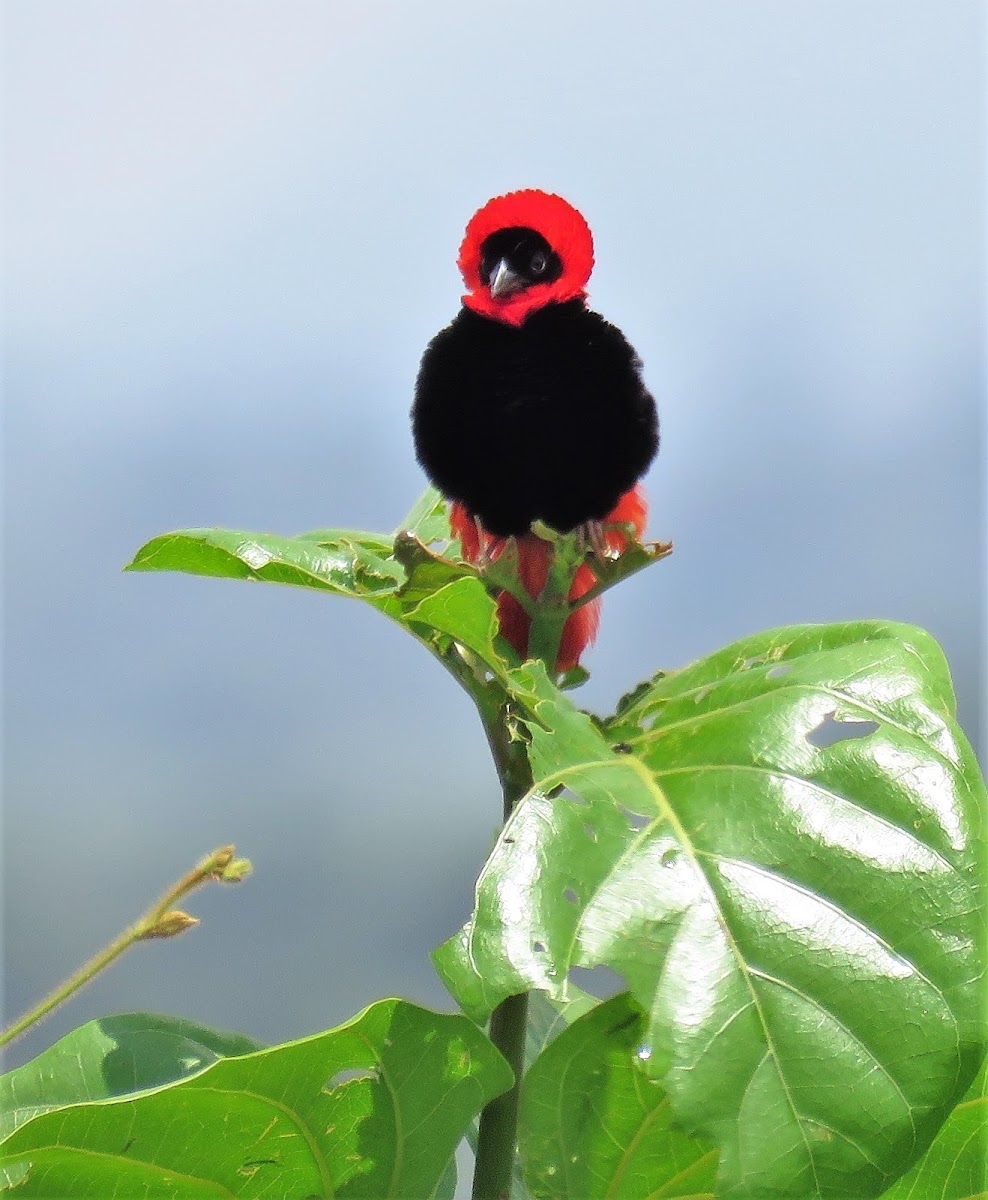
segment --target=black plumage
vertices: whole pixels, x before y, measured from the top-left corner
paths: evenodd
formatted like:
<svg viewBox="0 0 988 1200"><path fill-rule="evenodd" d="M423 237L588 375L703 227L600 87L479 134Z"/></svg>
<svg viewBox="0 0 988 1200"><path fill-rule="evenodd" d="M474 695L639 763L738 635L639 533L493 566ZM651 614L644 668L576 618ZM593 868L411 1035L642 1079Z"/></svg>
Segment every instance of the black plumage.
<svg viewBox="0 0 988 1200"><path fill-rule="evenodd" d="M421 362L411 417L417 458L432 482L447 498L462 502L489 532L502 536L524 534L536 518L562 532L605 517L645 471L658 450L658 422L654 401L641 380L641 360L618 329L577 299L537 307L519 326L491 319L466 308L429 343Z"/></svg>

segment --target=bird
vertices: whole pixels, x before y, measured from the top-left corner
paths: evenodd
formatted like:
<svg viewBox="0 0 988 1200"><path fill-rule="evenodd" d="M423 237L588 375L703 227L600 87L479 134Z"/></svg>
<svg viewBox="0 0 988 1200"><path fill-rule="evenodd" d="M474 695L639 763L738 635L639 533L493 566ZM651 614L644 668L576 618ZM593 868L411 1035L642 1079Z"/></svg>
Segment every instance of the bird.
<svg viewBox="0 0 988 1200"><path fill-rule="evenodd" d="M458 315L428 343L419 367L411 413L416 458L431 482L450 503L450 525L465 560L480 566L499 558L509 538L517 539L519 579L530 596L538 598L547 581L554 544L531 531L536 520L562 534L574 531L599 553L619 554L628 546L628 526L641 538L648 507L640 481L659 449L659 427L655 401L643 382L641 360L619 329L588 307L586 287L594 264L593 234L580 212L561 196L533 188L492 197L468 222L457 259L466 289ZM575 667L597 632L600 602L598 597L571 611L563 631L554 669L563 673ZM526 657L531 619L517 599L504 591L496 598L500 632L521 657ZM569 594L570 603L586 595L598 582L587 560L576 571Z"/></svg>

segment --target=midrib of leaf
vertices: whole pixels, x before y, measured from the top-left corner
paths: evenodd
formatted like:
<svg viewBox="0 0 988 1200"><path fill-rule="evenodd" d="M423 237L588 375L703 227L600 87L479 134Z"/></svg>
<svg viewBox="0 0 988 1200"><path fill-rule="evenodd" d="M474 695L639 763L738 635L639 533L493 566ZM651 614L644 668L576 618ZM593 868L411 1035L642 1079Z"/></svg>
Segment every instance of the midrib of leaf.
<svg viewBox="0 0 988 1200"><path fill-rule="evenodd" d="M612 1176L611 1182L605 1194L604 1200L610 1200L616 1193L615 1189L619 1186L634 1153L645 1134L661 1111L668 1106L668 1097L664 1097L651 1111L644 1104L644 1117L635 1133L626 1146Z"/></svg>
<svg viewBox="0 0 988 1200"><path fill-rule="evenodd" d="M644 1200L662 1200L662 1197L669 1195L669 1188L684 1180L692 1173L718 1154L717 1150L713 1149L707 1152L698 1159L668 1180L658 1189L650 1194ZM675 1200L703 1200L706 1196L710 1200L714 1200L713 1193L694 1193L688 1196L683 1195L675 1198Z"/></svg>
<svg viewBox="0 0 988 1200"><path fill-rule="evenodd" d="M634 756L624 756L616 764L612 760L595 759L577 766L571 765L560 769L539 781L539 792L549 791L555 782L565 783L568 776L581 770L608 765L632 771L650 794L660 815L666 819L699 876L703 879L714 913L749 993L765 1039L768 1054L781 1086L785 1099L805 1148L817 1196L820 1191L814 1156L779 1059L760 999L754 986L747 965L729 928L725 923L717 897L699 861L691 840L675 812L668 802L662 789L655 785L652 772ZM649 831L646 826L617 861L623 861L629 851ZM745 1091L750 1087L757 1073L757 1066L748 1081ZM584 913L589 905L584 905Z"/></svg>

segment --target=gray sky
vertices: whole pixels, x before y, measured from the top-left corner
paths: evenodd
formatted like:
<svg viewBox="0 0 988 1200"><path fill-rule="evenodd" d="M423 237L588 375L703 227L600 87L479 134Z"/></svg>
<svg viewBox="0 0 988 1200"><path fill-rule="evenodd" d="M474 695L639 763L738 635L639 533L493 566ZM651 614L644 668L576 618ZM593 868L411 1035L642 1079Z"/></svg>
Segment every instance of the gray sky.
<svg viewBox="0 0 988 1200"><path fill-rule="evenodd" d="M918 622L942 640L954 667L966 727L980 728L984 675L984 231L983 6L966 0L817 2L453 3L15 0L6 4L6 784L4 801L7 1007L21 1009L93 951L209 847L234 840L258 871L239 891L212 889L190 905L205 925L177 942L141 948L17 1050L21 1059L87 1018L109 1011L151 1007L279 1040L332 1025L383 994L447 1004L426 955L468 916L473 880L495 831L499 802L477 719L436 664L373 613L320 596L183 577L121 576L119 568L146 538L172 527L213 524L291 532L324 525L393 528L423 486L406 418L420 350L460 303L455 257L465 220L492 194L529 185L560 191L587 215L598 245L591 301L637 345L661 410L664 448L649 478L652 536L675 540L674 557L610 595L582 703L604 712L638 679L773 624L874 616Z"/></svg>

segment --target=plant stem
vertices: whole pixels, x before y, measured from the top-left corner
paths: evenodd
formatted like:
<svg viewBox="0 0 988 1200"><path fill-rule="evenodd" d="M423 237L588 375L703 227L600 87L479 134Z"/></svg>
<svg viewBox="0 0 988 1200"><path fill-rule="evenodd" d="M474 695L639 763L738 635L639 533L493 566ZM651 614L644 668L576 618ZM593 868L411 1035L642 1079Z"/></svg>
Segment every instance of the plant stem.
<svg viewBox="0 0 988 1200"><path fill-rule="evenodd" d="M232 845L220 848L208 855L174 884L132 925L125 930L22 1017L0 1033L0 1046L6 1045L24 1031L47 1015L111 964L137 941L174 936L197 924L199 920L174 908L175 904L192 891L211 879L223 882L235 882L245 877L251 869L247 860L234 860L235 849Z"/></svg>
<svg viewBox="0 0 988 1200"><path fill-rule="evenodd" d="M488 1103L481 1115L478 1134L472 1200L509 1200L516 1150L519 1099L524 1063L528 1001L527 992L506 998L494 1011L489 1024L489 1037L511 1066L515 1079L512 1089ZM504 821L508 820L515 806L531 785L531 775L523 744L510 738L507 709L503 706L495 715L484 714L484 724L502 789L504 805Z"/></svg>
<svg viewBox="0 0 988 1200"><path fill-rule="evenodd" d="M507 997L493 1012L489 1028L489 1038L507 1060L515 1075L515 1083L509 1091L489 1102L482 1112L479 1126L472 1200L509 1200L515 1158L520 1087L523 1072L528 1002L528 993Z"/></svg>

